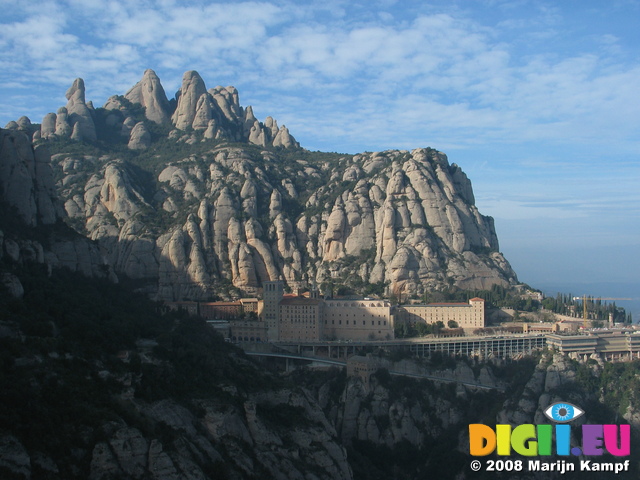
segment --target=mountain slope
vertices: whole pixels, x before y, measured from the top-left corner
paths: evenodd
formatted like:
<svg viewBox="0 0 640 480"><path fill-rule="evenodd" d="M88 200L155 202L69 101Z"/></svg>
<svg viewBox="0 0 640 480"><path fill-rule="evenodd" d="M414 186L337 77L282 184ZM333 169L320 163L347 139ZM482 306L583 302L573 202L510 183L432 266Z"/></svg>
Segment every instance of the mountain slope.
<svg viewBox="0 0 640 480"><path fill-rule="evenodd" d="M109 479L116 478L172 480L183 479L352 479L345 452L334 429L311 396L261 369L201 320L175 312L164 313L143 294L132 294L130 287L58 269L49 274L44 266L28 262L21 266L0 259L0 273L9 271L24 284L24 298L15 300L0 284L0 477L4 479Z"/></svg>
<svg viewBox="0 0 640 480"><path fill-rule="evenodd" d="M235 87L207 88L197 72L187 72L175 99L168 101L156 73L148 69L140 82L124 96L113 96L98 110L84 100L84 82L78 79L67 93L68 103L55 114L48 114L39 128L23 118L9 127L33 133L36 142L45 142L54 154L52 160L57 190L70 225L97 242L115 272L148 281L150 291L162 299L199 299L256 293L263 281L281 278L291 287L318 285L325 291L346 285L355 293L417 295L454 285L461 288L489 288L493 284L507 285L517 282L516 275L500 252L492 218L479 214L469 179L456 164L450 164L445 154L429 148L344 155L302 150L286 128L270 117L263 122L256 120L251 107L242 108Z"/></svg>

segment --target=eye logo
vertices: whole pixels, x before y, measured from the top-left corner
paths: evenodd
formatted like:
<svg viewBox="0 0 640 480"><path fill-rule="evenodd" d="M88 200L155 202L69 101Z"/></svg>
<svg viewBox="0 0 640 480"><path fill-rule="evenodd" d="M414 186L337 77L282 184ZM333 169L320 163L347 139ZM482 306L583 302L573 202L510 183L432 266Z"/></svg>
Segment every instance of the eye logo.
<svg viewBox="0 0 640 480"><path fill-rule="evenodd" d="M548 407L543 413L552 421L560 423L566 423L574 420L584 414L583 410L576 406L566 402L558 402Z"/></svg>

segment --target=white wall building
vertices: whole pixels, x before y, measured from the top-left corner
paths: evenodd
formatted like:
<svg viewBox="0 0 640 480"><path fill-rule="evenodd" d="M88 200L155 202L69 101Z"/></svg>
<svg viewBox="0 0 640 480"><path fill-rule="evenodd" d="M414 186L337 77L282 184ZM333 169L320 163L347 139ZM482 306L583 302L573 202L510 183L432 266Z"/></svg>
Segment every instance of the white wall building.
<svg viewBox="0 0 640 480"><path fill-rule="evenodd" d="M399 313L403 321L414 324L419 323L433 324L440 321L447 327L450 320L455 321L460 328L469 329L485 328L485 303L484 299L476 297L469 300L469 303L439 303L416 305L405 305L398 307Z"/></svg>

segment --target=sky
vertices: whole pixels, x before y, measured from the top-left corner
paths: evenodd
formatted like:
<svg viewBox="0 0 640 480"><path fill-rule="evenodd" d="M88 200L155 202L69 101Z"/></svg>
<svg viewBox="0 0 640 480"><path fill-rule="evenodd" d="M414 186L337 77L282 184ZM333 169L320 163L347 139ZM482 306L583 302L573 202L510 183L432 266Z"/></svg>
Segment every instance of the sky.
<svg viewBox="0 0 640 480"><path fill-rule="evenodd" d="M640 0L465 0L273 1L234 2L151 0L60 0L42 1L0 0L0 126L25 114L35 123L67 102L63 94L77 76L85 80L88 100L101 107L110 95L123 94L139 80L147 67L156 70L170 99L179 87L183 72L197 69L208 87L235 85L243 106L252 105L256 118L275 117L306 149L347 153L429 147L445 152L471 179L480 213L494 217L501 249L522 281L538 288L560 288L580 295L640 297L640 6Z"/></svg>

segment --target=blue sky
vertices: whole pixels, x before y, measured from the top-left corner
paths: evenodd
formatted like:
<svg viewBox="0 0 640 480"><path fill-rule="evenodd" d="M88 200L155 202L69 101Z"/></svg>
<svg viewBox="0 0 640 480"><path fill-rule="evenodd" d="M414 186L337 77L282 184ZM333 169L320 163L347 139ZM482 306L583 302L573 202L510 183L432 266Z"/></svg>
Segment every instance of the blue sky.
<svg viewBox="0 0 640 480"><path fill-rule="evenodd" d="M101 107L110 95L126 93L148 67L155 69L170 97L178 89L184 70L197 69L209 87L232 84L238 88L242 106L252 105L259 120L271 115L287 127L306 149L351 153L430 146L443 151L471 177L480 212L495 217L501 248L522 280L533 285L556 284L576 285L573 292L601 295L596 284L621 282L640 288L640 95L640 0L580 1L477 0L473 1L267 1L243 2L83 0L30 1L0 0L0 126L25 114L35 122L65 103L64 93L75 77L84 77L88 98Z"/></svg>

